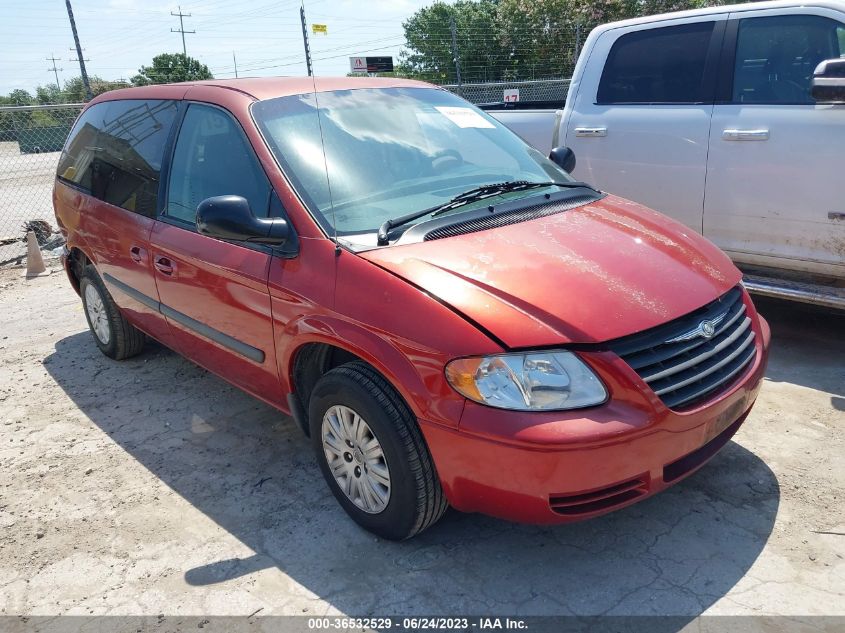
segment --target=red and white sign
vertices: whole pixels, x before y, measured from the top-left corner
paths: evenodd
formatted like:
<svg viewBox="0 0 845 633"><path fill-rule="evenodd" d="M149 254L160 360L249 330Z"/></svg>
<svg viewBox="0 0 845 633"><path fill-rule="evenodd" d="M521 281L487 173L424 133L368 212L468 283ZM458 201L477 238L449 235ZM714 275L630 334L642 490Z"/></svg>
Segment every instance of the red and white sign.
<svg viewBox="0 0 845 633"><path fill-rule="evenodd" d="M518 102L520 99L519 91L518 87L513 89L504 89L504 102Z"/></svg>
<svg viewBox="0 0 845 633"><path fill-rule="evenodd" d="M368 73L367 64L367 57L349 57L350 63L351 72L356 73Z"/></svg>

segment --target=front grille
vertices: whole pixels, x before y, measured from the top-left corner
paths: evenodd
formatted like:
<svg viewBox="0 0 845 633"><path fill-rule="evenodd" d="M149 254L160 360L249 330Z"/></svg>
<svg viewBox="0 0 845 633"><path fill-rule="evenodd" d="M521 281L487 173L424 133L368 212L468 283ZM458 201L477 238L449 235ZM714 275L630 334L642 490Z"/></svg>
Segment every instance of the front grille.
<svg viewBox="0 0 845 633"><path fill-rule="evenodd" d="M643 332L611 342L609 347L629 364L669 408L678 409L690 407L714 395L722 389L752 361L755 355L754 333L742 299L740 288L736 287L715 301L689 314L671 322Z"/></svg>
<svg viewBox="0 0 845 633"><path fill-rule="evenodd" d="M425 234L424 241L434 240L510 225L559 213L596 201L596 194L590 195L577 196L569 199L553 201L524 208L493 214L479 218L457 222L433 229Z"/></svg>

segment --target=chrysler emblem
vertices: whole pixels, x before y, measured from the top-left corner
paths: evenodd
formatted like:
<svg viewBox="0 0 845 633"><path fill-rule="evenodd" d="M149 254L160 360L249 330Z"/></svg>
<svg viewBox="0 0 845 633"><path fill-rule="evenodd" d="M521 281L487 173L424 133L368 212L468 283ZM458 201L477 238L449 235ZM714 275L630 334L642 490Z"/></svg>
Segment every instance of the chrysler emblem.
<svg viewBox="0 0 845 633"><path fill-rule="evenodd" d="M724 321L729 311L727 311L710 319L701 321L695 328L681 335L665 341L665 343L673 343L687 341L699 338L710 339L715 335L717 326Z"/></svg>

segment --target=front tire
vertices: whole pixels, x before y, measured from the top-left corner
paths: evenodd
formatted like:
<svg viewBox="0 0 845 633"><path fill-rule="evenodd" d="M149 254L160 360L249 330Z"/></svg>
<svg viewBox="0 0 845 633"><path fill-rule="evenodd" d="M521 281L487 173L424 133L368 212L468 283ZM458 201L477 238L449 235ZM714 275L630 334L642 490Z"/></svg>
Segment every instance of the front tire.
<svg viewBox="0 0 845 633"><path fill-rule="evenodd" d="M365 362L355 361L330 370L317 383L310 398L309 419L312 444L323 475L337 500L354 521L366 529L386 539L401 540L412 537L436 522L446 510L447 504L430 455L414 416L401 397L384 378Z"/></svg>
<svg viewBox="0 0 845 633"><path fill-rule="evenodd" d="M139 354L143 349L145 342L145 335L127 321L118 308L93 266L87 265L84 270L80 280L80 292L87 321L95 342L103 354L115 360L121 360Z"/></svg>

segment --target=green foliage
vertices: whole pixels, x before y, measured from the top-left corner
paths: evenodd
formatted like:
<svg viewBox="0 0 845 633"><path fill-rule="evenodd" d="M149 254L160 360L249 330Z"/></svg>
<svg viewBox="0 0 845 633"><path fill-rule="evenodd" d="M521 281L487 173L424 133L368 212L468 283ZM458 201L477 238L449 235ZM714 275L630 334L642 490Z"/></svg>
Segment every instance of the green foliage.
<svg viewBox="0 0 845 633"><path fill-rule="evenodd" d="M47 85L39 85L36 89L35 101L39 104L49 104L64 103L62 92L58 86L54 84L49 84Z"/></svg>
<svg viewBox="0 0 845 633"><path fill-rule="evenodd" d="M34 101L32 95L28 91L21 89L16 89L11 92L8 97L8 105L19 106L28 105L32 105Z"/></svg>
<svg viewBox="0 0 845 633"><path fill-rule="evenodd" d="M462 77L463 81L490 80L497 79L503 62L507 60L507 52L497 34L497 0L460 0L450 5L438 1L418 11L403 24L405 34L407 51L401 55L398 70L405 75L440 83L452 83L457 79L451 46L450 20L454 18L459 41L459 54L461 59Z"/></svg>
<svg viewBox="0 0 845 633"><path fill-rule="evenodd" d="M142 66L139 70L139 74L132 77L130 82L135 86L141 86L153 84L174 83L210 79L214 78L207 66L195 59L182 54L160 54L153 58L151 66Z"/></svg>
<svg viewBox="0 0 845 633"><path fill-rule="evenodd" d="M58 103L79 103L87 101L87 96L81 77L75 77L66 81L64 87L62 94L62 100ZM92 74L89 78L89 85L94 96L116 89L130 87L129 83L125 81L108 81Z"/></svg>
<svg viewBox="0 0 845 633"><path fill-rule="evenodd" d="M455 83L456 75L451 43L450 18L455 20L462 78L463 82L481 82L498 80L567 77L571 75L580 48L592 28L606 22L673 11L725 4L728 0L460 0L450 5L439 0L418 11L403 23L407 50L402 53L398 70L407 76L440 83ZM733 4L750 0L731 0Z"/></svg>

